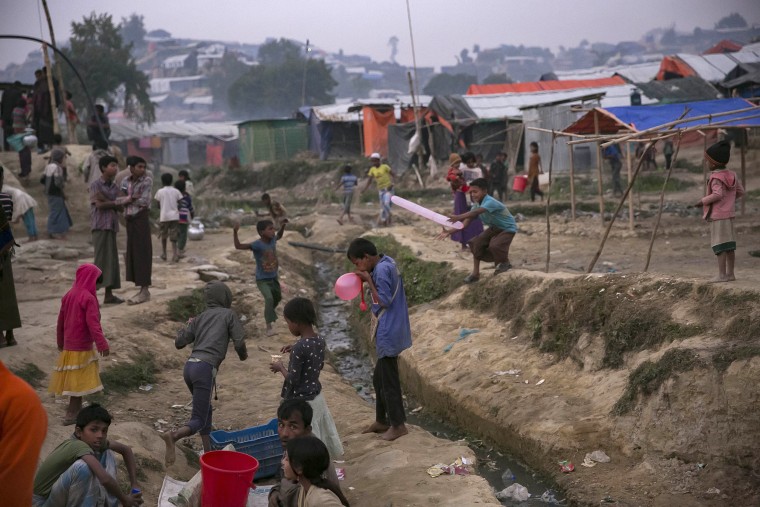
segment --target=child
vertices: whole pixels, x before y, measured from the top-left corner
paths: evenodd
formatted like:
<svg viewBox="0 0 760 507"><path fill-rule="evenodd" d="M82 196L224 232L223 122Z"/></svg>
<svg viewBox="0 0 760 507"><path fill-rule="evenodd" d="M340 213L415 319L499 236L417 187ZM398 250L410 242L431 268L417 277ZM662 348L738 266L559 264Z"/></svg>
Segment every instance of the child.
<svg viewBox="0 0 760 507"><path fill-rule="evenodd" d="M188 437L196 433L200 433L204 451L209 452L211 448L209 435L212 427L212 417L211 394L217 372L226 355L230 339L241 361L248 358L245 342L245 332L235 312L231 310L232 294L230 290L222 281L211 281L204 287L206 309L196 317L189 320L186 326L179 331L175 341L175 347L180 350L189 344L193 344L193 350L184 367L184 380L192 395L192 409L190 421L178 430L160 434L166 443L165 463L168 467L175 462L175 443L182 438Z"/></svg>
<svg viewBox="0 0 760 507"><path fill-rule="evenodd" d="M183 197L182 193L172 186L173 176L169 173L164 173L161 177L163 187L156 192L154 200L158 201L160 209L160 230L159 235L162 245L162 253L160 258L167 261L167 239L171 240L173 253L172 262L176 263L179 259L178 244L179 202Z"/></svg>
<svg viewBox="0 0 760 507"><path fill-rule="evenodd" d="M453 193L454 201L454 214L464 213L468 210L467 195L469 189L460 166L462 166L462 160L458 154L452 153L449 159L450 166L446 178L449 182ZM471 222L468 227L457 232L452 235L451 239L456 242L460 243L462 250L467 250L469 242L483 231L482 223L477 219Z"/></svg>
<svg viewBox="0 0 760 507"><path fill-rule="evenodd" d="M109 344L104 336L100 322L100 312L96 294L96 285L102 274L100 269L93 264L83 264L77 269L73 286L62 299L57 326L57 346L60 354L53 372L48 390L58 396L62 395L71 397L63 422L64 426L74 424L78 413L82 406L82 397L100 391L103 387L99 376L98 359L93 349L93 342L102 358L109 356Z"/></svg>
<svg viewBox="0 0 760 507"><path fill-rule="evenodd" d="M330 465L330 455L324 443L314 436L304 436L289 441L282 462L284 475L288 480L298 481L300 487L297 502L300 507L348 507L349 503L341 491L328 482L323 475Z"/></svg>
<svg viewBox="0 0 760 507"><path fill-rule="evenodd" d="M473 256L473 272L464 279L465 283L473 283L479 279L479 271L480 261L497 262L495 273L499 274L508 270L512 267L509 261L509 248L517 229L515 220L503 203L488 195L488 182L483 178L472 181L470 185L470 193L473 204L471 211L450 217L450 222L462 221L466 228L473 219L479 218L489 228L472 240L470 245ZM438 238L450 236L457 231L454 229L445 230Z"/></svg>
<svg viewBox="0 0 760 507"><path fill-rule="evenodd" d="M119 442L108 440L107 435L112 418L106 409L97 404L91 404L76 415L76 424L74 435L62 443L42 462L35 476L33 507L66 507L71 506L86 507L123 505L127 507L143 504L136 476L136 462L131 448ZM128 472L131 488L139 492L128 495L121 491L116 478L117 466L114 452L121 454Z"/></svg>
<svg viewBox="0 0 760 507"><path fill-rule="evenodd" d="M271 199L270 194L264 193L261 198L262 202L267 208L268 212L262 214L256 211L256 216L263 216L270 215L275 226L276 229L288 223L287 214L286 209L282 206L280 202Z"/></svg>
<svg viewBox="0 0 760 507"><path fill-rule="evenodd" d="M327 445L333 458L343 455L343 448L332 417L321 390L319 375L324 365L325 341L313 330L316 323L316 312L311 301L305 298L298 297L289 301L282 310L291 335L300 337L294 345L288 345L282 348L281 353L291 353L287 370L281 361L274 362L269 366L272 372L280 372L285 378L280 396L285 400L302 399L307 401L312 408L315 416L312 422L313 433Z"/></svg>
<svg viewBox="0 0 760 507"><path fill-rule="evenodd" d="M38 234L34 212L34 208L37 204L36 200L27 193L20 189L11 186L3 185L1 191L10 195L13 201L14 217L13 222L18 222L22 220L26 229L29 241L36 241L38 238Z"/></svg>
<svg viewBox="0 0 760 507"><path fill-rule="evenodd" d="M730 142L724 140L713 145L705 151L705 158L711 170L708 186L710 193L701 199L695 206L703 208L703 218L710 222L711 236L711 245L714 253L717 257L719 274L713 282L726 282L735 280L734 268L736 244L736 237L733 224L735 215L735 201L744 194L744 189L735 172L727 169L726 165L730 158Z"/></svg>
<svg viewBox="0 0 760 507"><path fill-rule="evenodd" d="M381 210L378 219L378 226L391 226L392 218L391 200L393 195L393 189L395 174L389 166L381 163L381 156L378 152L370 155L371 166L367 173L369 177L365 186L362 190L362 194L366 191L374 180L378 190L379 202Z"/></svg>
<svg viewBox="0 0 760 507"><path fill-rule="evenodd" d="M539 186L538 175L543 173L542 169L540 156L538 152L538 143L534 142L530 142L530 149L531 155L529 159L528 181L531 186L530 189L530 193L531 201L534 201L536 195L540 196L542 201L544 195Z"/></svg>
<svg viewBox="0 0 760 507"><path fill-rule="evenodd" d="M398 370L398 355L412 345L408 309L402 277L393 259L388 256L378 253L374 244L363 238L356 238L349 246L347 254L348 258L357 268L355 272L369 287L372 301L371 310L373 329L372 333L376 348L377 362L373 376L373 384L376 394L376 420L363 433L382 433L381 439L391 441L408 433Z"/></svg>
<svg viewBox="0 0 760 507"><path fill-rule="evenodd" d="M179 250L179 258L185 258L185 253L184 252L187 241L187 235L190 221L194 216L194 209L192 205L192 199L186 188L186 181L178 180L174 186L183 195L178 204L179 210L178 233L178 237L177 246Z"/></svg>
<svg viewBox="0 0 760 507"><path fill-rule="evenodd" d="M276 233L274 223L270 220L260 220L256 226L260 239L242 245L238 239L239 223L235 224L233 228L234 247L238 250L252 250L256 265L256 283L265 300L265 311L266 333L268 337L276 334L271 325L277 320L275 309L281 300L281 289L278 277L278 263L276 253L276 242L283 237L287 219Z"/></svg>
<svg viewBox="0 0 760 507"><path fill-rule="evenodd" d="M194 192L194 186L192 182L188 171L183 169L178 172L178 181L181 181L185 183L185 190L188 194L192 195Z"/></svg>
<svg viewBox="0 0 760 507"><path fill-rule="evenodd" d="M344 173L336 189L343 187L343 210L340 216L337 220L340 225L343 225L343 216L347 214L350 222L354 222L351 215L351 206L355 188L358 182L358 177L352 174L352 166L347 163L344 167Z"/></svg>
<svg viewBox="0 0 760 507"><path fill-rule="evenodd" d="M14 134L21 134L26 131L27 121L27 100L22 97L18 99L12 112L13 122L12 127ZM19 178L25 178L31 173L32 167L32 156L30 147L23 143L23 148L18 153L20 168Z"/></svg>

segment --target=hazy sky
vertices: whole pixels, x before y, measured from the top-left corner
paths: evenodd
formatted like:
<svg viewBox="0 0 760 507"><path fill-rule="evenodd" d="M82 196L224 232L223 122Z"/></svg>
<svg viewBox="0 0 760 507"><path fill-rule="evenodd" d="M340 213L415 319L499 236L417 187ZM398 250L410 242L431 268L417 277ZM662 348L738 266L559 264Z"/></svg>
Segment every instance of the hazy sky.
<svg viewBox="0 0 760 507"><path fill-rule="evenodd" d="M648 29L673 25L680 31L692 31L696 26L712 27L717 20L732 12L740 12L750 24L760 24L760 0L470 0L410 0L418 66L438 66L456 64L455 56L464 48L471 49L477 42L483 49L504 43L545 46L554 49L560 45L574 46L584 39L594 42L614 42L639 39ZM412 58L405 0L216 0L48 0L58 40L69 38L70 22L94 11L112 13L116 22L134 12L143 15L147 31L162 28L179 37L260 43L268 37L285 37L303 41L308 38L313 45L328 51L365 54L376 60L389 60L388 39L395 34L399 39L397 62L411 65ZM0 33L48 37L39 0L1 0ZM34 44L0 40L0 68L11 62L22 62Z"/></svg>

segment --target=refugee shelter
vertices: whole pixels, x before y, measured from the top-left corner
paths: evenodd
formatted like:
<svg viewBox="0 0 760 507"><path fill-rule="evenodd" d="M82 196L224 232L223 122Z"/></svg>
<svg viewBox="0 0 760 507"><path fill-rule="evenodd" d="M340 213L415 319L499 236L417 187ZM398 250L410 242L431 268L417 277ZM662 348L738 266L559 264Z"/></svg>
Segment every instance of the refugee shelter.
<svg viewBox="0 0 760 507"><path fill-rule="evenodd" d="M297 153L308 149L308 125L305 121L298 119L262 119L260 120L248 120L237 124L240 142L240 162L243 167L251 167L258 162L269 162L289 159Z"/></svg>

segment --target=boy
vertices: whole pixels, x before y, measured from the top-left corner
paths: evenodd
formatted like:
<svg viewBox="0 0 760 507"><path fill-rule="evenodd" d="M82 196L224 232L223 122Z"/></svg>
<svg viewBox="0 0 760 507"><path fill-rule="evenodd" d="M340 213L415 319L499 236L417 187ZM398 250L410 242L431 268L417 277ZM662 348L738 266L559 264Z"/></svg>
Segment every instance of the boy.
<svg viewBox="0 0 760 507"><path fill-rule="evenodd" d="M256 211L256 216L262 216L271 215L275 228L279 228L288 222L286 209L282 206L280 202L271 199L270 194L264 193L261 198L262 202L268 211L262 214Z"/></svg>
<svg viewBox="0 0 760 507"><path fill-rule="evenodd" d="M234 245L237 250L252 250L256 265L256 283L264 298L265 304L266 335L271 336L275 334L272 325L277 319L275 309L281 300L281 289L278 277L278 264L276 252L276 242L283 237L285 227L288 222L286 217L276 233L274 223L270 220L260 220L256 226L260 239L246 244L240 243L238 236L240 224L236 223L233 228L233 235Z"/></svg>
<svg viewBox="0 0 760 507"><path fill-rule="evenodd" d="M462 214L449 217L451 222L462 221L465 227L474 219L479 217L483 224L490 226L486 230L471 241L470 245L473 256L473 272L464 279L465 283L472 283L480 279L479 270L481 261L497 263L495 273L499 274L508 270L512 267L509 261L509 248L517 229L515 220L504 204L487 194L488 190L488 182L481 178L470 183L470 195L473 203L471 211ZM439 240L454 233L456 229L444 230L439 237Z"/></svg>
<svg viewBox="0 0 760 507"><path fill-rule="evenodd" d="M506 194L507 170L506 163L506 153L500 151L496 156L495 160L491 164L489 172L491 177L491 188L489 193L495 197L498 193L498 199L502 202Z"/></svg>
<svg viewBox="0 0 760 507"><path fill-rule="evenodd" d="M159 234L162 244L162 251L161 260L167 260L167 238L171 241L173 252L172 262L176 263L179 259L179 255L177 243L178 239L179 207L178 203L183 197L181 192L172 186L173 178L170 173L165 173L161 175L163 187L156 192L154 200L158 201L160 209L160 230Z"/></svg>
<svg viewBox="0 0 760 507"><path fill-rule="evenodd" d="M347 214L350 222L354 222L351 215L351 206L355 188L358 183L358 177L352 174L352 169L351 165L347 164L344 167L344 173L335 190L337 190L343 187L343 210L340 216L337 220L340 225L343 225L343 216Z"/></svg>
<svg viewBox="0 0 760 507"><path fill-rule="evenodd" d="M388 256L378 253L375 244L363 238L356 238L349 246L347 254L348 258L356 267L355 274L368 284L371 294L371 305L377 361L373 376L373 384L376 394L376 420L363 433L381 433L381 439L392 441L408 433L398 370L398 355L412 345L407 302L402 278L394 260Z"/></svg>
<svg viewBox="0 0 760 507"><path fill-rule="evenodd" d="M128 507L142 504L141 493L127 494L121 491L116 478L117 466L114 452L121 454L128 472L132 490L140 490L136 475L136 462L131 448L118 442L107 440L108 429L112 419L106 409L97 404L92 404L78 412L74 435L62 443L43 461L35 477L33 507L93 507L102 505L111 506L121 505Z"/></svg>
<svg viewBox="0 0 760 507"><path fill-rule="evenodd" d="M744 189L735 172L725 169L730 157L730 142L723 140L709 147L705 152L705 158L711 171L708 186L710 193L696 203L695 207L703 207L703 218L710 223L712 249L717 258L719 274L712 282L726 282L735 280L734 268L736 244L736 237L734 229L735 205L736 199L744 195Z"/></svg>
<svg viewBox="0 0 760 507"><path fill-rule="evenodd" d="M185 249L187 242L189 225L192 218L194 218L194 210L191 195L187 192L186 184L190 181L179 179L174 185L176 189L180 191L183 196L178 205L179 209L179 219L178 226L179 230L177 243L180 259L185 257Z"/></svg>
<svg viewBox="0 0 760 507"><path fill-rule="evenodd" d="M530 153L528 175L528 182L530 185L530 195L531 201L534 201L536 195L540 196L542 201L544 195L539 186L538 176L543 173L539 151L538 142L530 142Z"/></svg>
<svg viewBox="0 0 760 507"><path fill-rule="evenodd" d="M374 180L377 187L381 211L378 220L378 225L383 226L390 226L392 221L391 212L391 199L393 195L393 186L395 174L387 164L381 164L381 157L379 153L374 153L370 156L371 166L367 173L369 177L365 186L362 190L362 194L366 191Z"/></svg>

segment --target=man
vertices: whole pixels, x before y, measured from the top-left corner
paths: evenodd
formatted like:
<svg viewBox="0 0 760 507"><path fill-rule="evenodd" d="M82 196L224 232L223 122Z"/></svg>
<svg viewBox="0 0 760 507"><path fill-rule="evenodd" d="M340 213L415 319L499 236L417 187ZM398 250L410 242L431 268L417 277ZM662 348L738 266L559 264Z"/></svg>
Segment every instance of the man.
<svg viewBox="0 0 760 507"><path fill-rule="evenodd" d="M137 294L128 300L128 304L132 305L146 302L150 300L149 286L151 285L152 265L152 239L149 219L153 180L146 170L147 165L145 159L135 156L130 156L127 160L127 167L131 174L123 179L120 186L121 194L130 198L125 207L125 216L127 239L125 260L126 268L126 280L133 283L141 289Z"/></svg>
<svg viewBox="0 0 760 507"><path fill-rule="evenodd" d="M89 189L91 208L91 227L94 250L94 264L102 271L101 280L97 288L105 287L105 293L103 304L119 304L124 301L111 292L120 287L119 261L116 240L119 225L118 212L122 210L122 205L130 201L130 197L119 198L119 190L113 181L118 170L118 164L115 157L108 155L99 159L99 167L102 175L90 184Z"/></svg>
<svg viewBox="0 0 760 507"><path fill-rule="evenodd" d="M84 164L84 170L83 175L85 183L89 186L100 177L99 164L100 159L105 156L111 156L112 154L109 149L108 143L103 140L98 140L94 143L92 152L88 157Z"/></svg>
<svg viewBox="0 0 760 507"><path fill-rule="evenodd" d="M623 194L620 178L620 173L622 166L622 154L618 145L616 144L612 144L603 150L603 158L609 162L611 168L613 187L613 195L618 196Z"/></svg>
<svg viewBox="0 0 760 507"><path fill-rule="evenodd" d="M11 87L3 92L0 104L0 117L2 120L2 124L5 146L5 150L11 149L7 143L8 137L14 134L14 120L13 111L17 106L23 97L23 91L21 82L15 81Z"/></svg>
<svg viewBox="0 0 760 507"><path fill-rule="evenodd" d="M381 164L381 157L379 153L373 153L370 157L371 166L367 173L369 177L365 186L362 191L363 194L369 187L373 180L377 186L381 211L378 220L378 226L390 226L392 221L391 212L391 198L393 195L393 184L395 175L390 167L386 164Z"/></svg>
<svg viewBox="0 0 760 507"><path fill-rule="evenodd" d="M507 169L505 164L506 158L506 153L501 152L496 155L496 159L492 163L489 171L491 179L491 189L490 194L495 196L498 192L499 201L503 201L506 193Z"/></svg>

